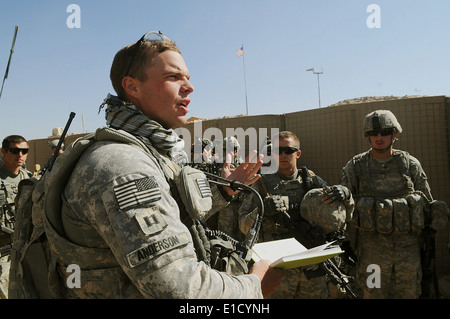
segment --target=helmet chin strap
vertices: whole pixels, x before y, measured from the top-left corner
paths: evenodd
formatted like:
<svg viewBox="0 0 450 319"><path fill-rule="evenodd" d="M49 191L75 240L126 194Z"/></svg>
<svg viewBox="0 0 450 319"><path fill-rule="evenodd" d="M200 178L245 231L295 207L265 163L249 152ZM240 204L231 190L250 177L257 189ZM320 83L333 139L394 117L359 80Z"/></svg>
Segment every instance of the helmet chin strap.
<svg viewBox="0 0 450 319"><path fill-rule="evenodd" d="M383 149L373 148L372 146L372 149L376 152L381 153L385 153L389 150L390 150L393 144L392 142L389 146Z"/></svg>

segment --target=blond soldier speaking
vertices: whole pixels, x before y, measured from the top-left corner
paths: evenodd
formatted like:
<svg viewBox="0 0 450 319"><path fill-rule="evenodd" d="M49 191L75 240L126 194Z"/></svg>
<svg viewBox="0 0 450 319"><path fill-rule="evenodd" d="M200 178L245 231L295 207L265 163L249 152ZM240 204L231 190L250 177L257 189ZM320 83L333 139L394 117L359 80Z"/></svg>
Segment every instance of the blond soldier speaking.
<svg viewBox="0 0 450 319"><path fill-rule="evenodd" d="M62 221L64 233L59 239L57 233L49 240L58 252L58 268L77 263L81 268L81 287L77 289L63 289L63 297L70 298L261 298L272 293L278 285L283 274L268 267L268 260L255 264L249 273L235 276L213 269L204 261L198 258L190 231L182 221L181 210L170 184L175 175L180 169L175 159L182 159L182 141L173 130L186 123L191 94L194 88L190 81L190 74L178 47L159 32L149 32L137 42L120 50L115 56L111 70L111 80L118 97L109 96L105 101L107 125L121 135L145 144L148 152L129 144L110 141L97 141L86 150L73 170L63 193ZM224 175L238 180L243 177L251 184L262 162L247 163L246 170L239 168L233 171L225 166ZM70 150L66 150L58 159L57 164L70 155ZM222 189L218 196L232 195L231 189ZM225 197L214 197L215 202L224 201Z"/></svg>

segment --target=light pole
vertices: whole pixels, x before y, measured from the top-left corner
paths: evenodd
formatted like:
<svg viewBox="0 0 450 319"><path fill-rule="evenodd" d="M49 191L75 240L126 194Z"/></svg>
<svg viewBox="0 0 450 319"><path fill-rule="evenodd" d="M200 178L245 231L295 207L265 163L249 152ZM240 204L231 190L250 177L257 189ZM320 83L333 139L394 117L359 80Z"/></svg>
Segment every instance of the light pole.
<svg viewBox="0 0 450 319"><path fill-rule="evenodd" d="M314 75L315 73L317 76L318 85L318 89L319 105L319 109L321 106L320 89L320 80L319 78L320 74L323 74L323 71L319 72L315 72L314 69L315 68L310 68L312 69L308 69L305 71L312 71Z"/></svg>

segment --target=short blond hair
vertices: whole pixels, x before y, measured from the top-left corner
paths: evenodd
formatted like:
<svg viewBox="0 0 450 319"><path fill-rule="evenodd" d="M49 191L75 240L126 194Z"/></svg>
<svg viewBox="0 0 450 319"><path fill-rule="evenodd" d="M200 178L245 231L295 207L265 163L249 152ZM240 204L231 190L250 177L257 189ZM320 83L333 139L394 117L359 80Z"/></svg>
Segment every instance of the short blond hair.
<svg viewBox="0 0 450 319"><path fill-rule="evenodd" d="M147 78L145 70L152 65L153 59L157 54L170 50L181 53L179 49L174 42L168 39L161 41L146 40L139 47L134 57L130 68L127 75L142 81L148 80ZM125 89L122 86L122 81L125 71L129 64L133 54L135 52L133 48L134 44L131 44L118 51L115 56L110 71L110 77L112 85L118 96L122 100L126 99Z"/></svg>

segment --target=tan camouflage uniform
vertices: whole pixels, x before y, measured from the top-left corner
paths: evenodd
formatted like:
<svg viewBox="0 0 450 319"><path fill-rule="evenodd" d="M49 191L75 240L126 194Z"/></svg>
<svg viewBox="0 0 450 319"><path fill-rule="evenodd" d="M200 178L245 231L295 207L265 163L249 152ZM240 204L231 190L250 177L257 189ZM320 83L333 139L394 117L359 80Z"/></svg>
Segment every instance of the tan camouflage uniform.
<svg viewBox="0 0 450 319"><path fill-rule="evenodd" d="M311 298L320 299L328 298L327 279L325 276L307 279L302 268L294 268L296 269L285 270L286 277L281 281L280 286L269 298L274 299L290 299L294 298L301 299ZM280 195L289 196L289 203L296 203L298 208L305 193L300 170L299 170L291 176L285 176L278 173L263 175L252 187L257 189L262 198L268 195ZM293 237L289 230L289 227L278 220L275 220L276 216L271 216L267 211L264 216L261 229L259 234L258 241L261 242ZM257 198L251 192L244 200L239 210L239 224L241 231L245 234L250 230L259 211ZM321 187L317 177L311 170L310 173L315 187ZM263 186L263 180L267 181L267 184L272 186Z"/></svg>
<svg viewBox="0 0 450 319"><path fill-rule="evenodd" d="M414 206L416 201L410 195L419 191L431 202L432 197L427 178L418 160L405 152L394 149L394 155L387 161L376 160L369 151L358 155L348 162L344 168L341 184L349 188L355 198L358 214L354 214L354 218L351 225L357 228L359 233L357 251L358 256L357 277L360 286L364 293L364 298L418 298L421 292L420 231L413 231L414 220L410 225L408 204ZM368 288L367 279L374 271L368 271L367 267L372 264L379 265L381 272L381 288ZM364 211L369 211L372 215L374 209L376 214L367 219ZM402 210L408 218L400 218ZM405 208L400 208L401 203L406 204Z"/></svg>
<svg viewBox="0 0 450 319"><path fill-rule="evenodd" d="M15 225L9 223L9 219L14 220L15 208L15 198L17 194L19 182L23 179L31 177L31 172L22 168L21 168L19 173L16 175L4 168L1 163L0 170L0 183L4 183L3 184L0 190L0 222L2 226L6 226L7 228L13 230ZM0 257L0 298L6 298L8 295L8 282L10 262L9 254L8 255ZM0 248L5 248L12 244L12 235L4 231L0 231ZM8 196L6 198L5 189Z"/></svg>
<svg viewBox="0 0 450 319"><path fill-rule="evenodd" d="M58 261L63 281L71 274L63 271L68 264L81 265L81 288L65 289L66 297L85 298L262 298L260 281L256 275L231 276L212 269L203 262L198 261L193 247L192 238L187 228L180 220L180 212L164 174L156 163L155 158L130 145L111 142L96 142L83 154L69 179L63 195L64 202L62 215L65 237L67 244ZM163 169L174 170L174 166L168 156L161 154L164 161ZM95 253L96 259L83 252L82 247L90 247ZM213 200L216 204L224 200L216 191Z"/></svg>

